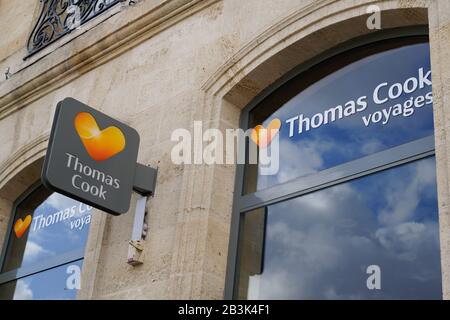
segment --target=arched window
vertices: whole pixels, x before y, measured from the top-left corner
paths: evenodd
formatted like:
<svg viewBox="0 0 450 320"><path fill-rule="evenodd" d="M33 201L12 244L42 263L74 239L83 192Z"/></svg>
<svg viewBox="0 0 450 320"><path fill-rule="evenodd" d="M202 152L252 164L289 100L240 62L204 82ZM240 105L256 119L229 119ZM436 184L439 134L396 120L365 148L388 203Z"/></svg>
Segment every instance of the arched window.
<svg viewBox="0 0 450 320"><path fill-rule="evenodd" d="M409 36L395 36L353 44L350 49L342 49L320 61L300 67L266 93L243 112L244 125L251 129L260 123L267 127L274 119L280 119L279 140L279 168L274 174L262 174L262 165L247 165L238 176L243 183L235 198L235 214L239 232L230 242L229 272L233 297L241 299L392 299L442 298L437 197L434 148L433 104L428 36L416 34Z"/></svg>
<svg viewBox="0 0 450 320"><path fill-rule="evenodd" d="M39 183L26 192L14 205L12 218L7 235L1 258L0 289L0 299L75 299L80 286L80 274L91 218L91 207L59 194L50 192Z"/></svg>

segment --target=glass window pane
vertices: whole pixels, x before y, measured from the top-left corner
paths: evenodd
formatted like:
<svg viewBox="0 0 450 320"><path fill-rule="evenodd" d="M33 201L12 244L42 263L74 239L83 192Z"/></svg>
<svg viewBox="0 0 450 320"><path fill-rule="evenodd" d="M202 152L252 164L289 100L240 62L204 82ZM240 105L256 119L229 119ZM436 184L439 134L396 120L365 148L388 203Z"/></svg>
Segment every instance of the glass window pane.
<svg viewBox="0 0 450 320"><path fill-rule="evenodd" d="M250 113L250 128L262 123L266 127L274 119L281 119L281 125L279 133L279 170L277 174L269 175L258 174L261 169L256 165L247 166L247 175L245 192L252 192L326 169L334 166L433 134L432 94L429 43L412 43L408 39L406 45L397 39L395 44L374 45L344 54L301 74L277 90Z"/></svg>
<svg viewBox="0 0 450 320"><path fill-rule="evenodd" d="M54 300L61 300L76 299L77 292L80 288L82 262L84 260L80 260L45 271L0 285L0 299L5 300L45 300L49 299Z"/></svg>
<svg viewBox="0 0 450 320"><path fill-rule="evenodd" d="M51 193L41 186L23 201L18 205L13 222L13 229L9 237L7 251L2 271L3 272L32 265L53 257L76 250L84 249L87 239L89 227L91 219L91 207L57 193Z"/></svg>
<svg viewBox="0 0 450 320"><path fill-rule="evenodd" d="M240 258L238 286L236 294L238 298L261 299L442 299L438 215L435 167L435 157L424 159L347 182L245 214L240 245ZM379 274L374 268L379 267ZM380 290L377 283L379 279Z"/></svg>

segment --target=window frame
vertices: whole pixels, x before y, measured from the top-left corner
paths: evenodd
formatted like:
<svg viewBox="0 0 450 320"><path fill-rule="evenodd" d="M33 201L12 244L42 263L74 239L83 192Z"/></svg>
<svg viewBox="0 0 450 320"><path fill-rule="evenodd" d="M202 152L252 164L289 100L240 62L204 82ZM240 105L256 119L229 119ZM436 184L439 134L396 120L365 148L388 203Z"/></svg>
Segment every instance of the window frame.
<svg viewBox="0 0 450 320"><path fill-rule="evenodd" d="M42 182L38 180L15 200L12 207L11 214L3 243L0 259L0 286L9 282L18 280L22 278L56 268L63 265L84 259L85 248L67 252L31 265L14 269L6 272L1 272L5 263L7 250L9 245L9 240L12 232L17 210L21 203L33 194L38 189L43 186Z"/></svg>
<svg viewBox="0 0 450 320"><path fill-rule="evenodd" d="M407 163L435 155L435 143L434 134L419 139L338 165L307 176L298 177L286 182L261 190L244 194L245 184L245 164L236 164L236 170L230 232L224 294L224 298L228 300L235 299L239 275L239 243L242 223L246 213L256 209L264 207L342 183ZM259 94L242 110L240 118L240 126L244 131L249 129L251 111L259 106L262 101L283 85L313 67L346 52L350 52L363 46L378 42L397 39L429 37L428 25L419 25L421 26L405 27L380 31L353 39L327 51L308 61L294 68Z"/></svg>

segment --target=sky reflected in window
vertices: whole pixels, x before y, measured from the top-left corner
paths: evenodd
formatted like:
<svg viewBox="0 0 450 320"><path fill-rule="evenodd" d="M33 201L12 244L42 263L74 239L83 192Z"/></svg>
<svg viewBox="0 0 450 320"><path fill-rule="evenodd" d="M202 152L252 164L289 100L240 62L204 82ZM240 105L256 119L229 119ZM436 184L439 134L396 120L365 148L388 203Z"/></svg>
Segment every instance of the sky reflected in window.
<svg viewBox="0 0 450 320"><path fill-rule="evenodd" d="M27 219L31 219L31 223L21 227L24 228L23 234L18 233L18 228L13 228L9 239L7 252L2 272L4 272L21 267L32 266L59 255L77 250L83 250L86 244L91 218L91 207L72 199L57 193L51 193L43 187L39 187L18 206L14 222L14 224L20 226L20 222L26 223Z"/></svg>
<svg viewBox="0 0 450 320"><path fill-rule="evenodd" d="M25 300L69 300L76 299L77 294L80 287L82 262L84 260L79 260L42 272L0 285L0 299Z"/></svg>
<svg viewBox="0 0 450 320"><path fill-rule="evenodd" d="M240 247L242 260L240 266L239 297L253 299L442 299L435 158L430 157L325 189L246 214L244 235ZM381 270L381 289L369 290L366 283L369 276L366 272L369 265L379 266ZM258 234L257 230L262 230L266 223L265 235Z"/></svg>
<svg viewBox="0 0 450 320"><path fill-rule="evenodd" d="M258 175L256 181L247 181L246 193L264 189L296 178L310 174L368 155L433 134L433 122L429 44L425 43L416 43L370 55L345 66L310 85L285 103L272 107L277 110L262 122L266 127L273 118L279 118L282 124L279 135L280 139L280 169L276 175ZM261 110L257 108L252 113L257 119Z"/></svg>

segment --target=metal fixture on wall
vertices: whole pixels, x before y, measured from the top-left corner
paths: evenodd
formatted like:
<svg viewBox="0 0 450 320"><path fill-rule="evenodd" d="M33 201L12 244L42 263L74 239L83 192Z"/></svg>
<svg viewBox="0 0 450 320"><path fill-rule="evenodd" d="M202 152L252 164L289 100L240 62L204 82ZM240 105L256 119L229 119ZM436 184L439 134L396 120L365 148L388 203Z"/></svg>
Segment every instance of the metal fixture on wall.
<svg viewBox="0 0 450 320"><path fill-rule="evenodd" d="M134 220L131 238L129 244L127 258L127 263L133 266L141 265L143 262L144 241L147 235L148 229L148 212L146 208L147 202L149 198L154 196L157 173L157 169L146 166L141 164L137 164L134 185L134 191L138 193L136 203L134 215Z"/></svg>
<svg viewBox="0 0 450 320"><path fill-rule="evenodd" d="M7 67L6 71L5 69L5 80L7 80L11 77L12 73L10 71L10 67Z"/></svg>

